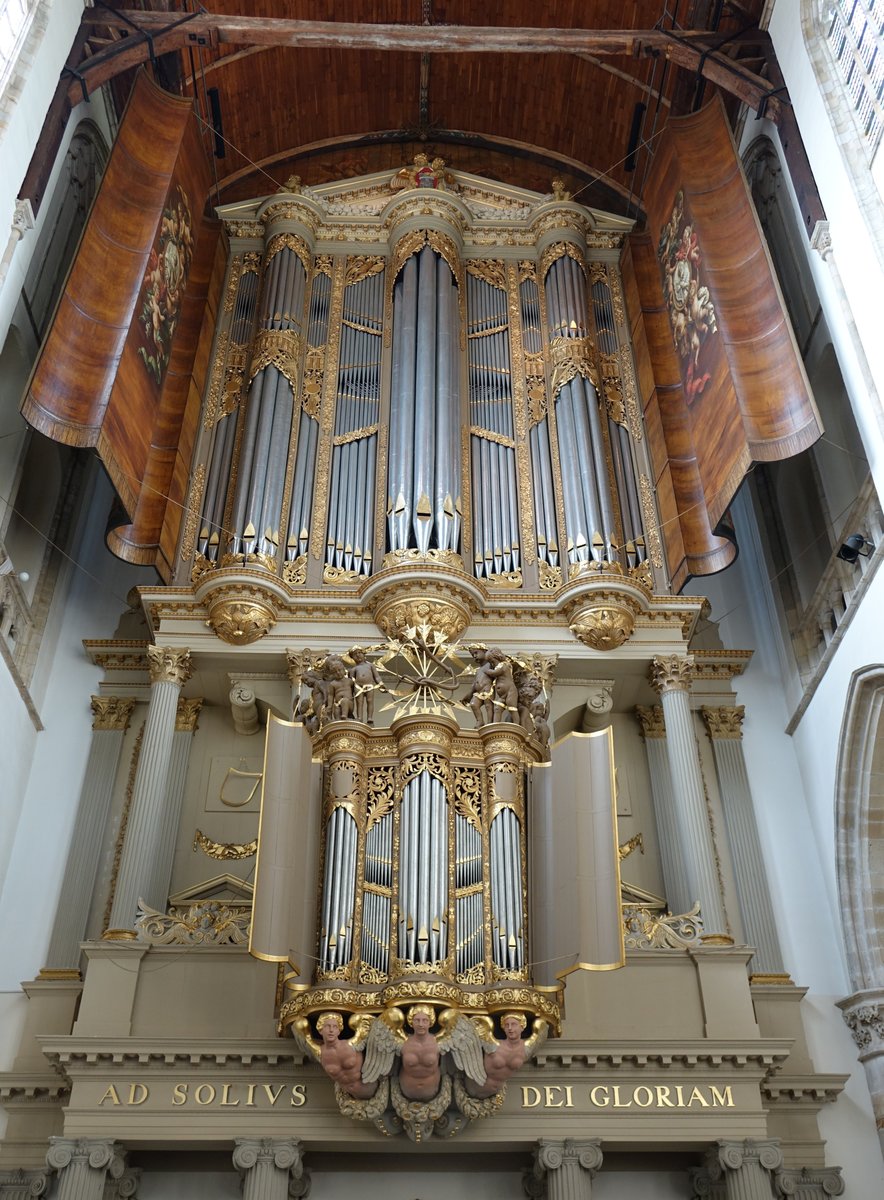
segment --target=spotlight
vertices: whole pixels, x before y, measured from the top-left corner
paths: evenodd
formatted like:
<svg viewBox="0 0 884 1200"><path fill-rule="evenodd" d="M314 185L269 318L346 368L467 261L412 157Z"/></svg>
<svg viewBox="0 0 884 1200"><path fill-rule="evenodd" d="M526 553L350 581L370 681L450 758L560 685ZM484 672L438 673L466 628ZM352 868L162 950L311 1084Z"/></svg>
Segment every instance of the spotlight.
<svg viewBox="0 0 884 1200"><path fill-rule="evenodd" d="M838 550L836 556L849 564L855 564L859 556L868 557L875 548L874 544L866 539L862 534L857 533L847 537Z"/></svg>

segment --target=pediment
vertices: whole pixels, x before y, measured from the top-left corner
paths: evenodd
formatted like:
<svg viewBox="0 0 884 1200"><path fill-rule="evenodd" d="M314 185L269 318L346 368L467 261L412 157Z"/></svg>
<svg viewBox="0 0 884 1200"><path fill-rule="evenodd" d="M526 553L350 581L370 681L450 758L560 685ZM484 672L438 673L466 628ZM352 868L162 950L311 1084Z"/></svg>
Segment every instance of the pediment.
<svg viewBox="0 0 884 1200"><path fill-rule="evenodd" d="M224 902L229 905L251 906L253 896L253 885L228 873L223 873L179 891L169 898L170 906L185 907L197 902L211 900Z"/></svg>

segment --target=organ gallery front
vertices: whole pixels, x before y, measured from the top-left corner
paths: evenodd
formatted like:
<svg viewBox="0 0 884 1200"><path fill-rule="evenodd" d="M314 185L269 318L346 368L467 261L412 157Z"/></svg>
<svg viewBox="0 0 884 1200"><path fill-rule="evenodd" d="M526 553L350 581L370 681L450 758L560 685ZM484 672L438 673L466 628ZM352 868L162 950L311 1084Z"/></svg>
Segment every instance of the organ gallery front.
<svg viewBox="0 0 884 1200"><path fill-rule="evenodd" d="M189 137L183 122L177 144L139 149L176 163L130 286L141 297L114 368L87 398L62 384L50 337L24 408L49 435L98 449L126 510L111 526L115 552L157 567L162 582L138 590L113 639L85 643L100 676L72 846L45 968L34 982L19 1058L0 1080L10 1119L0 1162L36 1194L87 1197L197 1193L190 1170L208 1171L218 1195L338 1197L358 1177L367 1195L467 1195L483 1172L489 1194L538 1197L820 1197L842 1193L840 1170L827 1165L816 1117L844 1080L817 1072L805 1048L800 988L785 963L743 748L737 686L749 652L722 645L701 598L679 592L688 576L723 567L733 554L725 508L751 460L794 453L820 432L799 363L760 264L755 312L728 307L728 239L712 212L743 211L725 164L714 209L674 146L664 154L648 229L579 204L556 179L544 195L467 173L429 153L385 172L309 187L293 176L276 192L204 214L177 156ZM778 337L776 387L753 393L746 361ZM125 403L134 415L156 414L142 438L114 417ZM714 139L716 112L702 112L685 135ZM87 315L91 304L76 263L70 280ZM172 428L174 447L163 457L156 430Z"/></svg>

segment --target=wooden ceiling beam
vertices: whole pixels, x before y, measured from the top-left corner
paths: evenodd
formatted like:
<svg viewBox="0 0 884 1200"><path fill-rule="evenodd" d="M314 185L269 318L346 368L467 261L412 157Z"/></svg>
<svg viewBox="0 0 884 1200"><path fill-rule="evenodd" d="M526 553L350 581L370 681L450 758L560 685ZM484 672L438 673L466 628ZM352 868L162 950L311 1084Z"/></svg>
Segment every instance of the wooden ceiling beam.
<svg viewBox="0 0 884 1200"><path fill-rule="evenodd" d="M387 51L405 53L496 54L581 53L604 57L659 55L723 88L757 111L762 106L770 118L777 121L782 107L764 79L744 69L722 52L711 49L709 31L679 31L677 42L667 30L607 30L410 25L298 20L191 13L184 22L174 13L86 8L82 20L85 27L123 29L130 35L94 56L82 70L87 86L94 89L120 73L154 56L190 45L259 45L285 47ZM727 45L763 43L768 35L755 30L734 37ZM79 84L70 85L71 101L77 98Z"/></svg>

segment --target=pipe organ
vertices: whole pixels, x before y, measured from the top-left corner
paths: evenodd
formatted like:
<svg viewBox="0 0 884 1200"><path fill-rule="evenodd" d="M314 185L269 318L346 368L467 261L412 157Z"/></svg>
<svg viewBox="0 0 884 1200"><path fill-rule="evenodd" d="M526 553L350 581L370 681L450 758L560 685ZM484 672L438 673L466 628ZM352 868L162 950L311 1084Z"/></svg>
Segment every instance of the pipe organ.
<svg viewBox="0 0 884 1200"><path fill-rule="evenodd" d="M191 569L194 582L221 568L245 567L297 586L355 588L388 568L424 562L439 564L475 580L486 592L553 592L584 576L620 574L648 589L665 587L645 553L654 500L639 489L640 475L649 474L617 260L624 231L599 228L600 218L557 194L537 203L535 213L513 204L495 217L467 202L469 190L448 173L427 203L424 185L391 194L380 182L337 234L319 189L278 195L253 206L253 221L229 213L230 258L200 445L205 483Z"/></svg>

